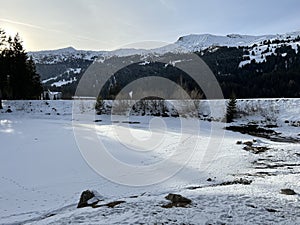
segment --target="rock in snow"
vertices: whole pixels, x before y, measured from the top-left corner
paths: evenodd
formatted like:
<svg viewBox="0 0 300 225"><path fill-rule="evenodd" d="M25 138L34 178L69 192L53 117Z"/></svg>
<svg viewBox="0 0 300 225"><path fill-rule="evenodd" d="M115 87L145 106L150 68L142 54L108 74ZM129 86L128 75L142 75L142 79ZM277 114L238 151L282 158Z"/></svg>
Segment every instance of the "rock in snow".
<svg viewBox="0 0 300 225"><path fill-rule="evenodd" d="M173 194L171 193L169 194L165 197L166 199L171 201L171 203L161 206L164 208L181 207L185 207L192 202L191 200L180 195L176 194Z"/></svg>
<svg viewBox="0 0 300 225"><path fill-rule="evenodd" d="M297 194L294 190L290 189L281 189L281 194L290 195L296 195Z"/></svg>
<svg viewBox="0 0 300 225"><path fill-rule="evenodd" d="M85 190L87 191L83 191L81 195L80 200L77 206L77 208L81 208L89 206L93 206L93 205L98 203L100 200L94 192L89 190Z"/></svg>

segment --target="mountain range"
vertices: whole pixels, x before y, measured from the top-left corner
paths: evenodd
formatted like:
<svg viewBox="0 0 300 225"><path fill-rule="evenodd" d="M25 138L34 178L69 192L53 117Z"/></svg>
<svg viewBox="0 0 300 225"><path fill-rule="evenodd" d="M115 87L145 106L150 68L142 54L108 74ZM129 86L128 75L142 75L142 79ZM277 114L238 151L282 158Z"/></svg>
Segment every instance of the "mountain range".
<svg viewBox="0 0 300 225"><path fill-rule="evenodd" d="M229 75L234 79L243 74L247 77L251 78L256 74L263 74L281 71L289 72L289 70L296 70L298 60L300 43L300 32L292 32L284 34L253 36L247 35L231 34L224 36L220 36L209 34L204 34L198 35L194 34L180 37L174 44L170 44L159 48L151 49L120 49L112 51L95 51L77 50L71 47L55 50L29 52L29 56L33 59L36 64L37 70L41 77L44 87L48 89L59 90L64 92L66 97L71 96L74 92L77 84L81 77L89 66L96 60L102 63L109 63L110 59L114 57L120 58L131 56L136 56L140 58L139 67L146 66L151 71L154 64L147 61L147 56L153 55L158 57L162 57L167 54L176 54L195 53L204 60L214 73L220 82L225 82L225 86L229 86L227 81ZM232 90L222 90L226 92L233 92L241 97L256 97L251 95L242 96L238 90L230 88ZM129 82L124 82L115 78L121 86ZM285 81L298 84L293 76L293 79ZM271 93L259 97L274 97ZM157 71L157 73L163 73L163 67ZM298 96L298 92L295 95L290 97ZM225 75L227 79L223 80ZM271 92L277 92L272 89ZM284 63L283 68L280 67ZM135 73L138 70L134 69Z"/></svg>

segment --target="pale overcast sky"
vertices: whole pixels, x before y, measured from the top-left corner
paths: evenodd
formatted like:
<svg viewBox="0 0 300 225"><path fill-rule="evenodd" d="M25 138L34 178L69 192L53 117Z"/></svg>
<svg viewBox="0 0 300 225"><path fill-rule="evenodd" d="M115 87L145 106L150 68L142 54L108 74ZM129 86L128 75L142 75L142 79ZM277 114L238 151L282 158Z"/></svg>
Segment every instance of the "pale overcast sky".
<svg viewBox="0 0 300 225"><path fill-rule="evenodd" d="M1 0L0 13L0 27L6 30L10 34L18 31L22 37L27 50L34 50L53 49L70 46L80 49L107 50L115 49L131 43L143 41L152 41L175 42L180 35L208 33L225 35L230 33L249 34L274 34L300 30L300 0L210 0L206 1L202 0L8 0Z"/></svg>

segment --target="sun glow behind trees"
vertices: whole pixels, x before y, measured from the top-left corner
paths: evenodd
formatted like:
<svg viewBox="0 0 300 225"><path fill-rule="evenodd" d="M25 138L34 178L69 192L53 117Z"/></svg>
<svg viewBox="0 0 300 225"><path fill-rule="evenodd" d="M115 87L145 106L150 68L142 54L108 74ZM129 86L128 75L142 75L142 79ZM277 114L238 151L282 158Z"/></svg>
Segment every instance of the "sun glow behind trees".
<svg viewBox="0 0 300 225"><path fill-rule="evenodd" d="M33 61L27 55L23 47L23 43L18 33L13 37L7 34L4 30L0 29L0 99L38 99L42 90L42 87L40 81L40 76L36 72L35 65Z"/></svg>

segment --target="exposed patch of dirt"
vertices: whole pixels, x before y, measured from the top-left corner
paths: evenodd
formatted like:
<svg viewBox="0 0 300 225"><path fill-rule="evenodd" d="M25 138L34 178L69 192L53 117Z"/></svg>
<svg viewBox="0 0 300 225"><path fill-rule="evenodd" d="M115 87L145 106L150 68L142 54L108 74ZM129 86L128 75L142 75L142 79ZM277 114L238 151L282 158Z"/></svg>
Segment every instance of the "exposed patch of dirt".
<svg viewBox="0 0 300 225"><path fill-rule="evenodd" d="M45 218L47 218L57 215L55 213L52 213L45 215Z"/></svg>
<svg viewBox="0 0 300 225"><path fill-rule="evenodd" d="M240 145L244 144L245 146L243 148L244 150L249 151L255 154L257 154L265 152L269 150L271 148L269 148L265 146L262 146L254 145L258 142L255 140L251 141L247 141L245 142L239 141L237 141L236 144Z"/></svg>
<svg viewBox="0 0 300 225"><path fill-rule="evenodd" d="M195 186L187 187L187 189L192 190L203 188L211 187L224 186L239 184L246 185L250 185L252 182L252 180L248 180L243 178L239 178L241 179L237 179L232 181L226 181L221 183L209 185L199 186Z"/></svg>
<svg viewBox="0 0 300 225"><path fill-rule="evenodd" d="M114 208L116 206L120 204L125 203L125 201L115 201L113 202L107 203L106 206L110 208Z"/></svg>
<svg viewBox="0 0 300 225"><path fill-rule="evenodd" d="M113 123L118 123L131 124L140 124L140 122L136 121L110 121Z"/></svg>
<svg viewBox="0 0 300 225"><path fill-rule="evenodd" d="M255 154L257 154L265 152L270 149L270 148L263 146L256 146L258 147L250 146L245 146L243 149L247 151L249 151Z"/></svg>
<svg viewBox="0 0 300 225"><path fill-rule="evenodd" d="M266 211L274 213L279 211L271 208L266 208L265 207Z"/></svg>
<svg viewBox="0 0 300 225"><path fill-rule="evenodd" d="M127 202L125 201L112 201L114 202L110 202L106 204L103 204L99 205L95 204L91 207L93 208L97 208L106 206L110 208L113 208L118 205Z"/></svg>
<svg viewBox="0 0 300 225"><path fill-rule="evenodd" d="M140 122L134 121L122 121L122 123L135 124L140 124Z"/></svg>
<svg viewBox="0 0 300 225"><path fill-rule="evenodd" d="M296 167L300 166L300 164L296 163L288 163L276 164L260 163L256 163L254 164L258 166L254 167L256 169L275 169L285 167Z"/></svg>
<svg viewBox="0 0 300 225"><path fill-rule="evenodd" d="M224 129L230 130L235 132L239 132L243 134L248 134L253 136L265 138L275 142L295 143L300 143L300 139L291 137L284 137L280 136L281 134L269 128L265 129L267 128L260 127L259 125L250 124L246 124L248 125L234 126L229 126Z"/></svg>
<svg viewBox="0 0 300 225"><path fill-rule="evenodd" d="M225 128L228 130L229 130L242 133L244 134L248 134L256 136L258 134L264 135L269 134L277 134L274 130L262 128L263 127L259 127L259 125L247 124L249 125L233 126L229 126Z"/></svg>

